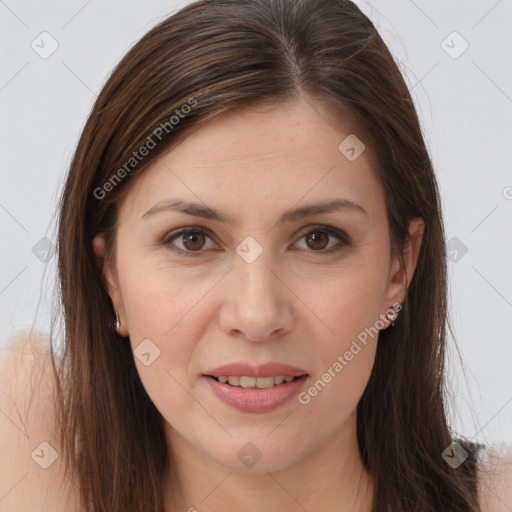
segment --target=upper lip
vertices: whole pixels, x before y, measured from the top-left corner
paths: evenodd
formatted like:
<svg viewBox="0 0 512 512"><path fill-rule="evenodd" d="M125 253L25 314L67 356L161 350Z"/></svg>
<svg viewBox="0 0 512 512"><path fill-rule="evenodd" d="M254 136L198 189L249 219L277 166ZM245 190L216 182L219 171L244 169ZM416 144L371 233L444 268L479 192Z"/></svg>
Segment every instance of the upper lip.
<svg viewBox="0 0 512 512"><path fill-rule="evenodd" d="M307 372L292 366L271 362L259 365L255 365L243 362L234 363L226 364L206 372L203 374L215 377L224 376L239 376L256 377L289 376L293 377L307 375Z"/></svg>

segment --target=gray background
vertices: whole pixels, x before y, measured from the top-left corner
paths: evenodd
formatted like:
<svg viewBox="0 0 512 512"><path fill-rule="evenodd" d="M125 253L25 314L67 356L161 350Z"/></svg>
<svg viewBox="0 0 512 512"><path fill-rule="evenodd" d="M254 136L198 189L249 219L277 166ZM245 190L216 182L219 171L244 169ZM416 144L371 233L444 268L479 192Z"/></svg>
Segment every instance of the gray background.
<svg viewBox="0 0 512 512"><path fill-rule="evenodd" d="M512 443L512 191L512 68L512 0L444 1L381 0L356 2L373 21L401 67L414 97L441 188L449 250L450 304L455 336L467 371L464 375L453 341L450 336L449 383L457 408L450 410L455 430L477 441ZM56 201L78 137L95 98L111 70L130 46L157 22L189 2L163 1L26 1L0 0L0 260L0 347L5 347L14 332L32 326L47 334L52 295L54 291L56 259L50 249L55 237ZM57 43L59 47L47 59L39 56ZM51 36L39 36L45 30Z"/></svg>

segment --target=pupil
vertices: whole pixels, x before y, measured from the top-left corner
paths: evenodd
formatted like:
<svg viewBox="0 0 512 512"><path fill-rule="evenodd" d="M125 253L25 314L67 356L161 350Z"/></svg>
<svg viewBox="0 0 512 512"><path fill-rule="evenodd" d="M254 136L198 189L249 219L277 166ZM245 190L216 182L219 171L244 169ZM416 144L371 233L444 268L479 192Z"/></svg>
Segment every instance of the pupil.
<svg viewBox="0 0 512 512"><path fill-rule="evenodd" d="M308 238L308 243L312 241L313 243L312 249L324 249L327 244L328 243L320 243L320 246L315 246L315 244L319 241L321 242L321 238L324 237L324 242L326 242L327 237L325 233L321 233L317 232L316 233L310 234Z"/></svg>
<svg viewBox="0 0 512 512"><path fill-rule="evenodd" d="M191 242L192 244L197 243L197 239L199 238L200 239L205 237L202 233L190 233L186 235L185 234L185 238L184 243L187 248L191 250L198 249L200 249L202 245L201 243L197 246L189 246L187 242Z"/></svg>

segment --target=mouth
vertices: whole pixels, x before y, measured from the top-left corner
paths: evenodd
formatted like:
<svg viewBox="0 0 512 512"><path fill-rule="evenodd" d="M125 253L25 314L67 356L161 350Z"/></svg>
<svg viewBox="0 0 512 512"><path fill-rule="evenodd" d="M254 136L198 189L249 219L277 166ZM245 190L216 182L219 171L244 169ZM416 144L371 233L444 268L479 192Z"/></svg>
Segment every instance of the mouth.
<svg viewBox="0 0 512 512"><path fill-rule="evenodd" d="M264 377L209 375L203 375L203 378L215 396L224 403L243 412L256 413L270 412L291 401L300 391L309 377L309 373L298 376L284 376L280 375Z"/></svg>
<svg viewBox="0 0 512 512"><path fill-rule="evenodd" d="M307 377L307 374L295 377L282 375L265 377L235 376L219 376L217 377L210 375L205 376L213 379L222 384L226 384L232 387L238 387L246 389L268 389L284 385L294 381L303 377Z"/></svg>

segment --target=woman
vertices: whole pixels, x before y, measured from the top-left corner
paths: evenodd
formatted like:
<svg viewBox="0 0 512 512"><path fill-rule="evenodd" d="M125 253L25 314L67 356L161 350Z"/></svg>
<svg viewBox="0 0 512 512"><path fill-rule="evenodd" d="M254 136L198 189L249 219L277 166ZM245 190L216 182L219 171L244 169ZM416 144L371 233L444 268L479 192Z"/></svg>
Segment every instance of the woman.
<svg viewBox="0 0 512 512"><path fill-rule="evenodd" d="M85 125L69 171L60 206L58 248L65 335L62 354L54 346L49 356L32 336L5 362L7 383L15 383L1 407L9 419L18 408L23 425L4 440L4 453L24 493L6 490L11 509L122 511L317 510L494 512L512 505L509 483L512 474L506 458L485 462L480 445L452 437L443 402L446 325L446 254L438 188L410 95L394 60L372 24L352 2L327 0L217 0L195 2L153 28L128 52L104 86Z"/></svg>

